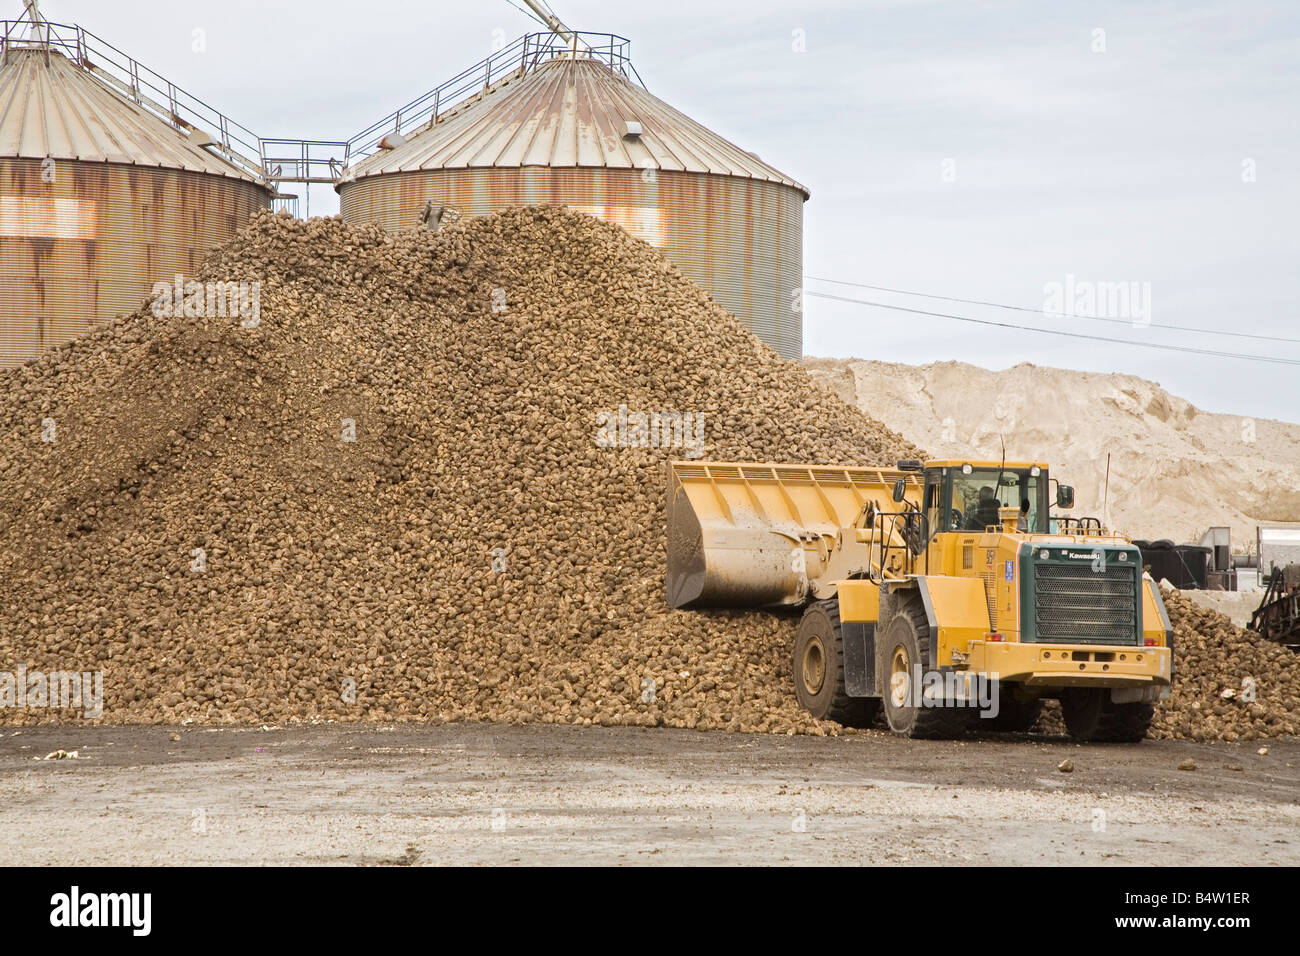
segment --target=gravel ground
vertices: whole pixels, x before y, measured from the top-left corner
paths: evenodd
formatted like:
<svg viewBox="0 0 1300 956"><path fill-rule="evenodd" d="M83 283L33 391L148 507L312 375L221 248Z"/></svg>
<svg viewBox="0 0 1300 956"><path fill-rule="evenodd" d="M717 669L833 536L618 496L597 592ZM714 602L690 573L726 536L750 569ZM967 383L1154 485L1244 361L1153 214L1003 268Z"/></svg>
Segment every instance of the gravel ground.
<svg viewBox="0 0 1300 956"><path fill-rule="evenodd" d="M982 863L1221 865L1300 864L1300 739L1244 744L1150 741L1134 746L1086 746L1051 737L990 737L959 742L921 743L872 732L840 739L621 728L463 724L428 727L336 724L292 729L169 727L3 728L0 741L0 864L699 864L911 864ZM57 749L78 752L76 760L36 760ZM1196 770L1177 769L1190 758Z"/></svg>

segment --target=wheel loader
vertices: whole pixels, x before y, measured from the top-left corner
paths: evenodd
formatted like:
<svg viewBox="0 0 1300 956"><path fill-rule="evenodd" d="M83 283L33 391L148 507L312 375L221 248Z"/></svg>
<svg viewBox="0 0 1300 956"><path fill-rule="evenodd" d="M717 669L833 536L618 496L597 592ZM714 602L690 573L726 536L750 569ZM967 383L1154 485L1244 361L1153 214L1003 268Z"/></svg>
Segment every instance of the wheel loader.
<svg viewBox="0 0 1300 956"><path fill-rule="evenodd" d="M670 462L667 507L667 601L673 608L802 608L792 656L794 690L799 704L817 718L866 727L882 713L891 731L912 738L954 738L970 729L1027 732L1047 699L1059 699L1068 733L1081 741L1137 742L1146 736L1156 701L1170 695L1173 677L1173 633L1159 589L1143 569L1139 549L1097 521L1050 514L1073 507L1073 489L1050 478L1045 462L899 461L893 469L793 464L682 461Z"/></svg>

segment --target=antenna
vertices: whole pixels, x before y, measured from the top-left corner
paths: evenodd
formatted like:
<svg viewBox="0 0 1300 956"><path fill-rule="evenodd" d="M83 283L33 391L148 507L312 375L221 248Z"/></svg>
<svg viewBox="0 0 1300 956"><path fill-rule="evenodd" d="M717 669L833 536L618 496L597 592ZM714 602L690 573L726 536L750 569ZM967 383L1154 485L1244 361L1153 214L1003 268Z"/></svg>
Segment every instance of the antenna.
<svg viewBox="0 0 1300 956"><path fill-rule="evenodd" d="M998 479L998 486L994 495L1000 499L1002 486L1002 480L1005 469L1006 454L1005 445L1005 440L1003 435L999 432L999 436L1001 447L1001 460Z"/></svg>
<svg viewBox="0 0 1300 956"><path fill-rule="evenodd" d="M1111 453L1108 452L1105 479L1103 503L1103 517L1107 530L1110 526L1110 518L1108 508L1108 494L1109 476L1111 457Z"/></svg>

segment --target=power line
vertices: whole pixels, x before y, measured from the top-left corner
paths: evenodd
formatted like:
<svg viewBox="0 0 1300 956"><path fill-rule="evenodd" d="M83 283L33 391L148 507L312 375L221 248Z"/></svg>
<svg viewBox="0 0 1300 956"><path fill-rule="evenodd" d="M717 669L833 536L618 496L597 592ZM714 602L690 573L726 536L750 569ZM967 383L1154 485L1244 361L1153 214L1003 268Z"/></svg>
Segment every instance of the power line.
<svg viewBox="0 0 1300 956"><path fill-rule="evenodd" d="M920 315L943 318L994 327L1139 347L1211 356L1286 365L1300 366L1300 360L1251 354L1223 352L1218 350L1130 340L1051 329L1045 329L951 314L914 309L900 306L809 291L805 291L805 295L832 300L864 305Z"/></svg>
<svg viewBox="0 0 1300 956"><path fill-rule="evenodd" d="M549 28L549 25L535 13L530 10L526 10L511 0L504 0L511 6L521 13L540 24Z"/></svg>
<svg viewBox="0 0 1300 956"><path fill-rule="evenodd" d="M953 302L991 307L1040 315L1053 315L1043 310L994 302L933 294L833 279L805 276L806 280L842 285ZM1208 329L1153 322L1144 327L1159 328L1179 331L1300 344L1300 339L1244 332ZM1097 316L1071 316L1066 317L1124 325L1132 325L1130 320Z"/></svg>

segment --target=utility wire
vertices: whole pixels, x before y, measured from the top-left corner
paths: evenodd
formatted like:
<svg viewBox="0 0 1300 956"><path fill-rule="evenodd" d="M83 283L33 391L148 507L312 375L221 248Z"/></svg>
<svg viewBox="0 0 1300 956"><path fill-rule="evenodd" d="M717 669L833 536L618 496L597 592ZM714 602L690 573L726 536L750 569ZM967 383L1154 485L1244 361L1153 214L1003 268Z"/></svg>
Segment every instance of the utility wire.
<svg viewBox="0 0 1300 956"><path fill-rule="evenodd" d="M1218 350L1130 340L1051 329L1046 329L956 315L909 308L900 306L809 291L805 291L805 295L826 299L875 307L920 315L943 318L994 327L1132 346L1163 350L1285 365L1300 366L1300 360L1251 354L1223 352Z"/></svg>
<svg viewBox="0 0 1300 956"><path fill-rule="evenodd" d="M993 302L932 294L833 279L805 276L806 280L834 284L960 303L985 306L1040 315L1054 316L1044 310ZM1300 344L1300 339L1244 332L1198 328L1154 322L1145 327L1166 329L1170 330ZM1080 316L1070 315L1064 317L1126 325L1132 325L1130 320L1097 316Z"/></svg>
<svg viewBox="0 0 1300 956"><path fill-rule="evenodd" d="M538 23L549 28L549 25L535 13L531 10L527 10L510 0L505 0L505 2L518 11Z"/></svg>

